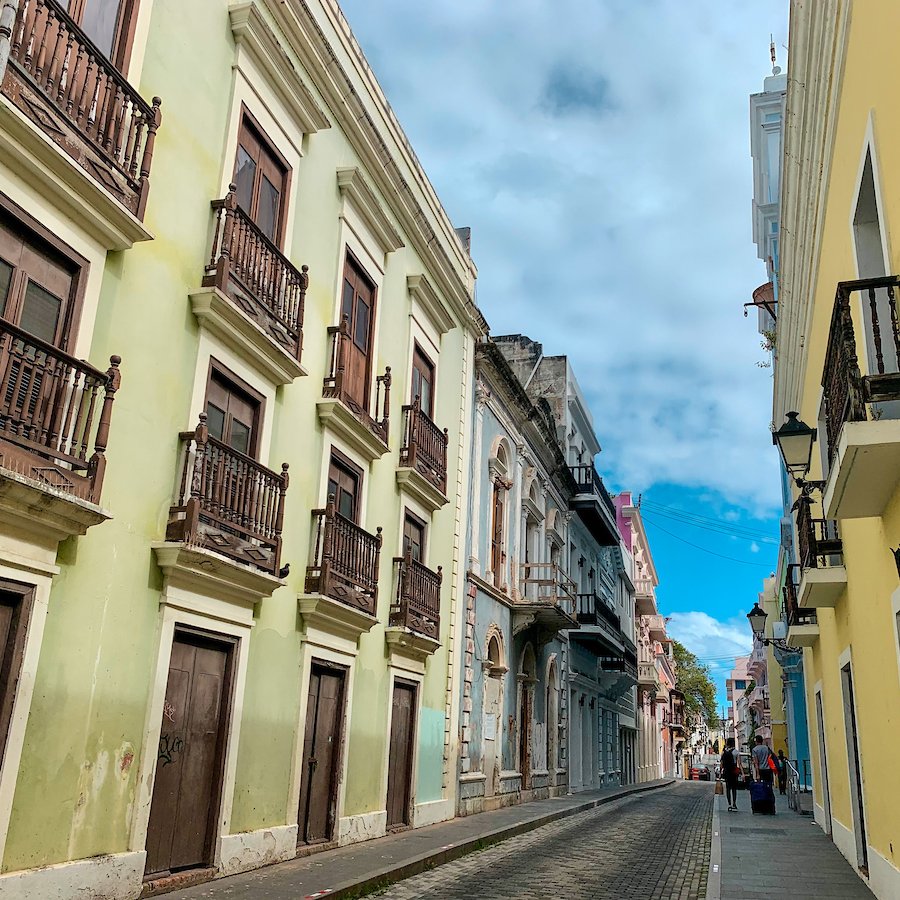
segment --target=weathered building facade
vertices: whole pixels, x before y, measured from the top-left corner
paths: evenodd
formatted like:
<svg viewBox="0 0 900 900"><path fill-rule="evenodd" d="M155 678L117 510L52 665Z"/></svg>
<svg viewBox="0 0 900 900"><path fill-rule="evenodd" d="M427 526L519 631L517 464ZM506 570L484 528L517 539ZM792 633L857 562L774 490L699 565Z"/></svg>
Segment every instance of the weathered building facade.
<svg viewBox="0 0 900 900"><path fill-rule="evenodd" d="M332 0L112 3L115 27L89 2L65 8L53 0L20 0L0 102L0 286L0 609L3 625L2 767L0 771L0 894L19 897L135 897L148 881L156 888L231 873L302 853L449 818L456 808L457 726L461 695L453 643L464 620L465 538L475 343L487 329L472 300L476 270L425 176L340 11Z"/></svg>

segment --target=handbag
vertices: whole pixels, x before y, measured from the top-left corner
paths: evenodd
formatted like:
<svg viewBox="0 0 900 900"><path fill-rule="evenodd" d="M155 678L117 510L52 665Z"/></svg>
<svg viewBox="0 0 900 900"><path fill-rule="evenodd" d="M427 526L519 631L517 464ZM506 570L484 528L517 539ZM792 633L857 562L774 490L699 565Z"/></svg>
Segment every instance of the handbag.
<svg viewBox="0 0 900 900"><path fill-rule="evenodd" d="M770 752L767 760L767 764L769 768L773 773L777 773L778 769L778 765L772 753Z"/></svg>
<svg viewBox="0 0 900 900"><path fill-rule="evenodd" d="M715 795L724 795L724 783L720 780L716 780L715 787Z"/></svg>

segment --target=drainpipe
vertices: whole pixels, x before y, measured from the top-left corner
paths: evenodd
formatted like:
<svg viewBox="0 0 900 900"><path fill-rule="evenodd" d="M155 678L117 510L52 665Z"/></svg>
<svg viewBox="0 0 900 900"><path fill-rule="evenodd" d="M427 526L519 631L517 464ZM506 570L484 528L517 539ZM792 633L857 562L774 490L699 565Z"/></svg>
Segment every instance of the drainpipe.
<svg viewBox="0 0 900 900"><path fill-rule="evenodd" d="M0 0L0 81L4 78L11 48L11 34L17 10L17 0Z"/></svg>

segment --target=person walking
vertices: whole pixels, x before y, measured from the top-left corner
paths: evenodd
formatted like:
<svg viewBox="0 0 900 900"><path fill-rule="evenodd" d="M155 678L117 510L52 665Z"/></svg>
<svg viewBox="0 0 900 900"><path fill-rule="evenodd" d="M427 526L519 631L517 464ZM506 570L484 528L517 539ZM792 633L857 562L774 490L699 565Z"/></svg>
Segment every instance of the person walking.
<svg viewBox="0 0 900 900"><path fill-rule="evenodd" d="M779 749L776 761L778 766L778 781L779 791L781 795L785 795L788 775L788 762L782 749Z"/></svg>
<svg viewBox="0 0 900 900"><path fill-rule="evenodd" d="M751 810L755 813L774 815L776 811L773 787L775 771L777 770L777 764L771 750L764 742L762 736L756 735L755 744L751 752L751 763L754 782L750 786Z"/></svg>
<svg viewBox="0 0 900 900"><path fill-rule="evenodd" d="M755 739L755 745L752 750L751 761L753 769L754 780L764 782L770 785L774 784L774 772L769 760L772 756L770 748L765 744L761 735L757 735Z"/></svg>
<svg viewBox="0 0 900 900"><path fill-rule="evenodd" d="M737 790L739 777L741 770L738 756L735 749L735 742L734 738L728 738L723 752L720 759L720 771L726 787L726 796L729 811L737 811Z"/></svg>

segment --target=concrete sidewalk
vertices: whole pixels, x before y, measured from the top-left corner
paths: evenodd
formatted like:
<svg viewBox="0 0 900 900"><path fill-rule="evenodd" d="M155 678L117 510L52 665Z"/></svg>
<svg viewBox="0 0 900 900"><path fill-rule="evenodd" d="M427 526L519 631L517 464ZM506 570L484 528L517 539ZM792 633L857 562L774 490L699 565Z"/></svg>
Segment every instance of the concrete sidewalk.
<svg viewBox="0 0 900 900"><path fill-rule="evenodd" d="M499 809L328 851L184 889L165 895L170 900L195 900L199 898L226 898L230 900L306 900L310 898L360 896L370 891L458 858L466 854L548 823L622 798L671 785L672 778L642 784L587 792Z"/></svg>
<svg viewBox="0 0 900 900"><path fill-rule="evenodd" d="M738 792L739 812L728 812L724 796L715 797L711 868L706 900L768 900L773 897L787 897L797 900L872 900L873 894L811 817L800 815L787 807L787 797L777 795L777 816L751 815L748 792Z"/></svg>

